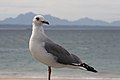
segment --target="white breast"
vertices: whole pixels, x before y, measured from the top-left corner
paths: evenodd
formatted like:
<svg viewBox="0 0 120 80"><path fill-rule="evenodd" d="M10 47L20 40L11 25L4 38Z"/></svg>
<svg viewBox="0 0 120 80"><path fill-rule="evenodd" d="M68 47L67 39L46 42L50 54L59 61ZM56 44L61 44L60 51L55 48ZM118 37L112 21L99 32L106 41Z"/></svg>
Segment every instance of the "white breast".
<svg viewBox="0 0 120 80"><path fill-rule="evenodd" d="M53 63L54 61L55 63L54 57L48 53L46 51L43 46L44 46L44 45L43 41L42 43L39 43L35 41L30 41L30 47L29 47L32 54L37 60L43 63L48 65L52 65Z"/></svg>
<svg viewBox="0 0 120 80"><path fill-rule="evenodd" d="M51 55L53 54L47 53L47 52L44 48L44 43L43 42L39 44L37 43L39 42L34 41L30 41L30 47L29 47L32 54L36 59L42 63L52 67L59 68L65 67L65 65L60 64L56 62L56 60L55 56Z"/></svg>
<svg viewBox="0 0 120 80"><path fill-rule="evenodd" d="M45 40L47 37L44 33L43 28L34 27L32 33L29 43L29 47L30 51L35 58L39 61L49 66L54 67L63 67L63 65L56 62L55 56L51 55L53 54L47 53L47 52L44 47L45 45Z"/></svg>

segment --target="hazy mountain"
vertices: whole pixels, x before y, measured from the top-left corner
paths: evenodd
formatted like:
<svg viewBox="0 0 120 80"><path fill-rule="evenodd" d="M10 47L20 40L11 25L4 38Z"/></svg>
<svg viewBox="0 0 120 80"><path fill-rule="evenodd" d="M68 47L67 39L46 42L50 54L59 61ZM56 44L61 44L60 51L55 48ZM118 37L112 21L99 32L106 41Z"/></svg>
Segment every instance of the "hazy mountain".
<svg viewBox="0 0 120 80"><path fill-rule="evenodd" d="M52 25L75 25L86 26L84 25L89 26L120 26L120 21L115 21L110 23L105 21L100 20L96 20L89 18L84 18L73 21L69 21L65 19L61 19L50 15L43 15L50 23ZM31 12L25 14L21 14L14 18L6 18L5 20L1 21L0 20L0 24L14 24L17 25L15 24L24 25L31 25L32 21L32 18L37 14L35 14Z"/></svg>
<svg viewBox="0 0 120 80"><path fill-rule="evenodd" d="M26 25L31 25L33 17L37 14L35 14L31 12L28 13L24 14L21 14L19 15L15 18L8 18L2 21L0 21L0 24L13 24ZM68 25L69 23L69 21L55 17L54 17L50 15L43 15L50 23L52 25Z"/></svg>
<svg viewBox="0 0 120 80"><path fill-rule="evenodd" d="M31 12L30 13L22 14L19 15L15 18L6 18L5 20L1 21L0 20L0 24L17 24L24 25L22 24L26 25L30 25L32 22L32 18L36 15Z"/></svg>
<svg viewBox="0 0 120 80"><path fill-rule="evenodd" d="M111 26L120 26L120 21L113 21L111 24Z"/></svg>
<svg viewBox="0 0 120 80"><path fill-rule="evenodd" d="M83 25L96 26L96 25L103 26L108 26L109 24L110 23L100 20L95 20L88 18L84 18L71 22L75 25Z"/></svg>

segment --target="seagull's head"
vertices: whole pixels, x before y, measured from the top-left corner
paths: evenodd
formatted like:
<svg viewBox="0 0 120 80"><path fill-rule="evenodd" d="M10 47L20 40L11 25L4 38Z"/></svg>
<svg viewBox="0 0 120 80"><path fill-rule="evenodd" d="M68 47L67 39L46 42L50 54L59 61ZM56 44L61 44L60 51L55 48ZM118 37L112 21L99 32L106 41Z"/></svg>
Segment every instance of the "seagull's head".
<svg viewBox="0 0 120 80"><path fill-rule="evenodd" d="M33 25L38 26L40 26L44 24L48 24L49 26L49 22L45 20L45 18L41 15L36 15L33 19Z"/></svg>

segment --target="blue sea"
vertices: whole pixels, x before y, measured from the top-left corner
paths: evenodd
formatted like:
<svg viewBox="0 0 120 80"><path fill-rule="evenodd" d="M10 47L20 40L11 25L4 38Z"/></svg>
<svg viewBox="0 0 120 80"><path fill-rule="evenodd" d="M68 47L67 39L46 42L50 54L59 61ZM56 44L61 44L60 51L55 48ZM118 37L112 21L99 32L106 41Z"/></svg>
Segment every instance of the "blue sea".
<svg viewBox="0 0 120 80"><path fill-rule="evenodd" d="M59 69L53 68L52 71L52 76L57 77L97 77L102 78L100 77L107 78L119 78L120 76L120 30L45 30L46 34L53 40L60 44L64 47L71 53L75 54L81 58L83 62L85 62L90 65L96 68L99 72L100 73L93 73L77 69L73 69L63 68ZM31 34L31 30L27 29L23 30L9 30L5 29L7 30L0 30L0 76L3 77L9 77L13 76L20 77L46 77L47 75L47 67L48 66L44 65L33 58L28 48L29 39Z"/></svg>

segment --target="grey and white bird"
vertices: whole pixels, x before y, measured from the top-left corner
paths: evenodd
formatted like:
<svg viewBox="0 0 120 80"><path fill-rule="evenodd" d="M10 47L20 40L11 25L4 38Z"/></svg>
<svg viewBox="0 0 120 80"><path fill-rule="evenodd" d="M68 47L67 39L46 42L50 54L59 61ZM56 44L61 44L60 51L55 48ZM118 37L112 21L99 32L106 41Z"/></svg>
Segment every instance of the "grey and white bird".
<svg viewBox="0 0 120 80"><path fill-rule="evenodd" d="M82 62L80 58L73 54L71 54L64 48L60 45L50 39L49 38L45 33L43 28L43 24L48 24L50 23L46 21L44 17L40 15L36 15L33 19L32 28L32 34L30 38L29 45L29 47L30 51L35 58L40 62L48 66L48 80L50 80L51 74L51 67L56 68L61 68L65 67L79 69L83 69L87 71L96 72L97 72L94 68L90 66L85 63Z"/></svg>

